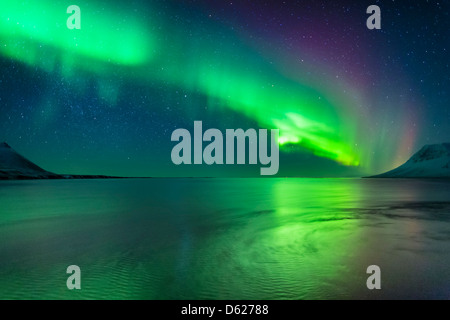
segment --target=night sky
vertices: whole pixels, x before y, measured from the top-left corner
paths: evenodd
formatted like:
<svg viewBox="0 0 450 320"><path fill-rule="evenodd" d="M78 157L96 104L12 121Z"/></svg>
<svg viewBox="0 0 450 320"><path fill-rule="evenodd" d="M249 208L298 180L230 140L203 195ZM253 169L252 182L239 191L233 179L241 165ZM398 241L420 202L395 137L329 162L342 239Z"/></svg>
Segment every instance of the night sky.
<svg viewBox="0 0 450 320"><path fill-rule="evenodd" d="M357 176L380 173L400 165L425 144L450 142L450 70L449 66L450 34L449 1L197 1L118 1L2 0L0 7L0 141L6 141L17 151L45 169L58 173L134 176L259 176L260 165L174 165L171 161L171 150L175 144L170 138L176 128L185 128L192 132L194 120L202 120L204 128L233 129L263 128L280 130L280 168L278 176ZM381 8L381 30L370 30L366 28L367 6L375 4ZM81 7L81 30L68 30L66 8L73 3Z"/></svg>

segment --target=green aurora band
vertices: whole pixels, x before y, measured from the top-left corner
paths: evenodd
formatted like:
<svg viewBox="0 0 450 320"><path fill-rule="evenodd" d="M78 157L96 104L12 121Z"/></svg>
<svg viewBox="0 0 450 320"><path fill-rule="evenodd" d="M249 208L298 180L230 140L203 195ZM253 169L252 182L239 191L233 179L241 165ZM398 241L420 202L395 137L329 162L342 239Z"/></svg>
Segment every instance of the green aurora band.
<svg viewBox="0 0 450 320"><path fill-rule="evenodd" d="M100 83L108 83L117 76L150 85L156 82L166 85L202 93L208 98L210 107L224 106L255 120L262 127L280 129L279 147L284 151L307 150L317 156L328 158L347 166L367 166L360 152L354 148L358 125L350 118L346 118L343 111L349 106L338 105L316 88L286 78L262 56L240 40L236 34L221 29L210 21L207 34L204 27L193 26L188 32L175 22L165 20L155 14L150 18L146 8L145 20L138 13L142 8L121 7L114 5L114 11L104 8L97 2L78 1L81 9L81 30L70 30L66 27L67 3L63 1L31 1L1 1L0 6L0 53L4 56L50 72L60 72L64 77L71 78L79 77L83 73L94 74ZM119 88L114 88L110 92L112 104Z"/></svg>

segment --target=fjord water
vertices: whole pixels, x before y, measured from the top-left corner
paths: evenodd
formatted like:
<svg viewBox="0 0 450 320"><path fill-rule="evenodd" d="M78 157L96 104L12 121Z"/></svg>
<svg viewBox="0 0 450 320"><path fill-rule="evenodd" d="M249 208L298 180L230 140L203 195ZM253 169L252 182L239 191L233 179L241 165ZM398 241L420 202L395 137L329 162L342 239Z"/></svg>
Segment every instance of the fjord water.
<svg viewBox="0 0 450 320"><path fill-rule="evenodd" d="M0 182L0 299L348 299L409 298L450 298L450 182L437 180L365 179L258 179L140 179L94 180L8 181ZM81 290L68 291L66 267L77 264L81 269ZM381 290L368 290L366 268L377 264L381 269Z"/></svg>

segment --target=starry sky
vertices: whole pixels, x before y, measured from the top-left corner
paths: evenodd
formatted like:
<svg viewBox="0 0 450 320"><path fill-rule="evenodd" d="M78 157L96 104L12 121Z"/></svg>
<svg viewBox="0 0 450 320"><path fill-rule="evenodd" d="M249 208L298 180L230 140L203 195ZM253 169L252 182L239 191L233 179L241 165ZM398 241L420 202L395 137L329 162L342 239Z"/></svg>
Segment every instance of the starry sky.
<svg viewBox="0 0 450 320"><path fill-rule="evenodd" d="M168 1L35 0L19 1L8 0L0 2L0 140L7 142L20 153L47 170L59 173L135 176L259 176L260 165L173 165L170 155L174 144L169 137L176 128L185 128L192 132L194 120L202 120L204 128L233 129L263 128L280 130L280 168L278 176L350 177L380 173L400 165L425 144L450 142L450 73L448 53L450 49L450 3L445 1L233 1L190 0L186 1ZM66 8L74 3L81 8L81 30L68 30ZM368 30L366 8L374 3L381 8L381 30Z"/></svg>

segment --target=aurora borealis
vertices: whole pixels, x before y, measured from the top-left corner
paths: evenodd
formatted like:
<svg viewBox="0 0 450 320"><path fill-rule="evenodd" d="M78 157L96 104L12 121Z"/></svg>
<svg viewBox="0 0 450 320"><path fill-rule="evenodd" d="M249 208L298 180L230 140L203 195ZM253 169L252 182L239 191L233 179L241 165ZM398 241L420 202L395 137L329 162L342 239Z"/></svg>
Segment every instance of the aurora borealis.
<svg viewBox="0 0 450 320"><path fill-rule="evenodd" d="M249 166L235 168L213 167L174 167L170 160L170 134L177 128L191 128L194 120L202 120L205 126L219 128L280 128L280 175L307 176L351 176L377 173L399 165L424 144L450 141L450 118L448 89L450 85L448 54L449 36L449 5L445 3L398 4L391 1L377 1L382 13L382 30L368 30L365 26L369 2L327 1L258 2L252 1L225 2L221 1L86 1L7 1L0 3L0 138L41 166L52 171L79 174L104 174L130 176L241 175L256 175L259 167ZM76 3L81 9L81 30L68 30L66 7Z"/></svg>

